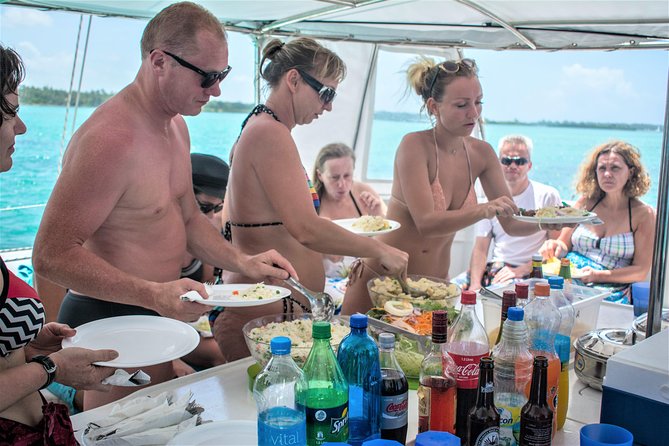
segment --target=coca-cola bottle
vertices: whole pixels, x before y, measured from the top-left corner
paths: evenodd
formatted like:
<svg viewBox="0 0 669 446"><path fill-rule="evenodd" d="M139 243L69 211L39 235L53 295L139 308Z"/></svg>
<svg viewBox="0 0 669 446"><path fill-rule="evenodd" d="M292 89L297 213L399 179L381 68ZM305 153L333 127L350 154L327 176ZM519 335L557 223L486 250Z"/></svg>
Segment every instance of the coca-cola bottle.
<svg viewBox="0 0 669 446"><path fill-rule="evenodd" d="M398 363L394 353L395 337L392 333L381 333L378 338L382 382L381 387L381 439L394 440L402 444L406 442L408 422L408 382L404 373Z"/></svg>
<svg viewBox="0 0 669 446"><path fill-rule="evenodd" d="M475 406L479 372L479 363L482 357L489 356L489 341L484 328L477 316L475 311L476 293L472 291L463 291L461 297L462 308L450 331L447 353L453 358L457 367L457 385L456 434L465 443L467 438L467 422L469 411Z"/></svg>
<svg viewBox="0 0 669 446"><path fill-rule="evenodd" d="M454 433L455 417L456 382L456 366L446 350L448 320L446 311L441 310L433 311L432 328L432 343L430 352L426 355L421 364L419 379L420 383L417 391L419 420L418 432L432 431L441 431Z"/></svg>
<svg viewBox="0 0 669 446"><path fill-rule="evenodd" d="M477 399L476 404L469 413L468 418L468 446L498 446L499 442L500 416L494 402L494 383L493 372L494 366L493 359L489 357L483 357L480 362L479 382L477 392Z"/></svg>

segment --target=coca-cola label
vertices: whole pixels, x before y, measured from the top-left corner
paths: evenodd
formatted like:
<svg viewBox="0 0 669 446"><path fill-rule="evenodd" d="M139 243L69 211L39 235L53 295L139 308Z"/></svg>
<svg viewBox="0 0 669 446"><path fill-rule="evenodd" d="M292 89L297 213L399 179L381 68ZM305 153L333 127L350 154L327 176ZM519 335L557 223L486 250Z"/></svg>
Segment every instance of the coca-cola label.
<svg viewBox="0 0 669 446"><path fill-rule="evenodd" d="M408 421L408 391L400 395L388 396L382 396L381 401L382 412L381 429L383 430L396 429L406 425Z"/></svg>
<svg viewBox="0 0 669 446"><path fill-rule="evenodd" d="M479 367L480 359L488 355L487 353L476 356L468 356L455 354L449 352L449 354L454 361L457 367L457 387L460 389L475 389L478 387Z"/></svg>

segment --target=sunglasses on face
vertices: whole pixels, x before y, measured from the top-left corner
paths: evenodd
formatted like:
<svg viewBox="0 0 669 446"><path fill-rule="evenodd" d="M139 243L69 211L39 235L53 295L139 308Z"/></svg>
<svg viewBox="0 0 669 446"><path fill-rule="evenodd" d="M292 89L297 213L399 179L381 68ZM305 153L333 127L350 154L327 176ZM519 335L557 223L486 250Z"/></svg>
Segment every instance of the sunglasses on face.
<svg viewBox="0 0 669 446"><path fill-rule="evenodd" d="M220 212L223 208L224 204L223 202L217 204L200 202L199 200L196 200L202 213L204 214L208 214L212 212L216 213Z"/></svg>
<svg viewBox="0 0 669 446"><path fill-rule="evenodd" d="M335 98L336 94L336 90L334 88L326 86L312 76L301 70L297 68L297 70L305 82L317 92L321 101L325 105L332 103Z"/></svg>
<svg viewBox="0 0 669 446"><path fill-rule="evenodd" d="M204 78L201 84L201 88L208 88L221 81L225 79L231 70L232 66L228 66L224 71L219 71L207 72L192 64L177 56L176 55L164 50L161 50L166 54L173 58L176 62L182 66L191 70L199 74ZM150 51L152 52L156 50L155 49Z"/></svg>
<svg viewBox="0 0 669 446"><path fill-rule="evenodd" d="M438 69L443 71L449 74L453 74L458 72L463 67L472 70L476 68L475 60L470 59L466 58L458 61L451 60L445 61L437 65ZM430 95L431 97L434 86L439 75L439 71L438 70L431 82L429 89Z"/></svg>
<svg viewBox="0 0 669 446"><path fill-rule="evenodd" d="M528 163L529 161L528 159L523 157L517 156L513 157L505 156L500 159L500 161L503 165L508 166L509 166L513 163L514 163L518 166L522 166Z"/></svg>

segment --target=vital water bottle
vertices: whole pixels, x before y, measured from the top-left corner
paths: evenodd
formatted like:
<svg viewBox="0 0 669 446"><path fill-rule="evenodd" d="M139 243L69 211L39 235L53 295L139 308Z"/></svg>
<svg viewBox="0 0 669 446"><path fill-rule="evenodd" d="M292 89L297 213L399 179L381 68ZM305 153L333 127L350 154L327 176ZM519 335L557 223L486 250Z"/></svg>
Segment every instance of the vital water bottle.
<svg viewBox="0 0 669 446"><path fill-rule="evenodd" d="M330 344L331 334L331 324L323 321L313 322L312 330L313 344L303 369L307 383L306 388L298 392L298 399L306 405L307 438L306 445L311 446L318 446L328 442L347 442L349 433L348 414L349 407L348 394L348 384L334 354Z"/></svg>
<svg viewBox="0 0 669 446"><path fill-rule="evenodd" d="M303 373L295 363L290 354L291 342L287 337L280 336L272 339L270 345L272 356L266 366L256 377L253 388L253 393L257 404L258 414L258 446L274 446L280 444L306 444L306 428L304 404L299 403L297 396L300 390L306 387L306 381Z"/></svg>
<svg viewBox="0 0 669 446"><path fill-rule="evenodd" d="M348 383L349 401L349 444L356 446L362 444L362 441L380 438L381 410L381 373L378 347L375 342L367 333L367 316L362 314L355 314L350 317L350 333L341 341L338 351L337 360Z"/></svg>

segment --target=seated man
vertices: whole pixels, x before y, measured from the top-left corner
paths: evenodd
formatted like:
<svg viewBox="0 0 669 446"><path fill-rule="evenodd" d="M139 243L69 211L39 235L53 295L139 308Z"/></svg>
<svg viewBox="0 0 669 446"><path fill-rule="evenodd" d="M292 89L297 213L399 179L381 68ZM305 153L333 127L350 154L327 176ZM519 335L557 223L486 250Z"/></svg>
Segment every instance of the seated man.
<svg viewBox="0 0 669 446"><path fill-rule="evenodd" d="M544 241L556 235L542 231L523 237L510 236L503 230L496 217L488 220L482 220L477 223L477 236L471 258L468 279L464 285L472 290L495 283L503 283L527 277L531 269L531 256L539 250ZM520 135L503 136L498 145L499 157L504 175L514 201L519 208L536 209L561 203L558 191L554 188L529 179L528 174L532 166L531 155L533 145L530 138ZM487 261L491 241L495 241L491 260Z"/></svg>

